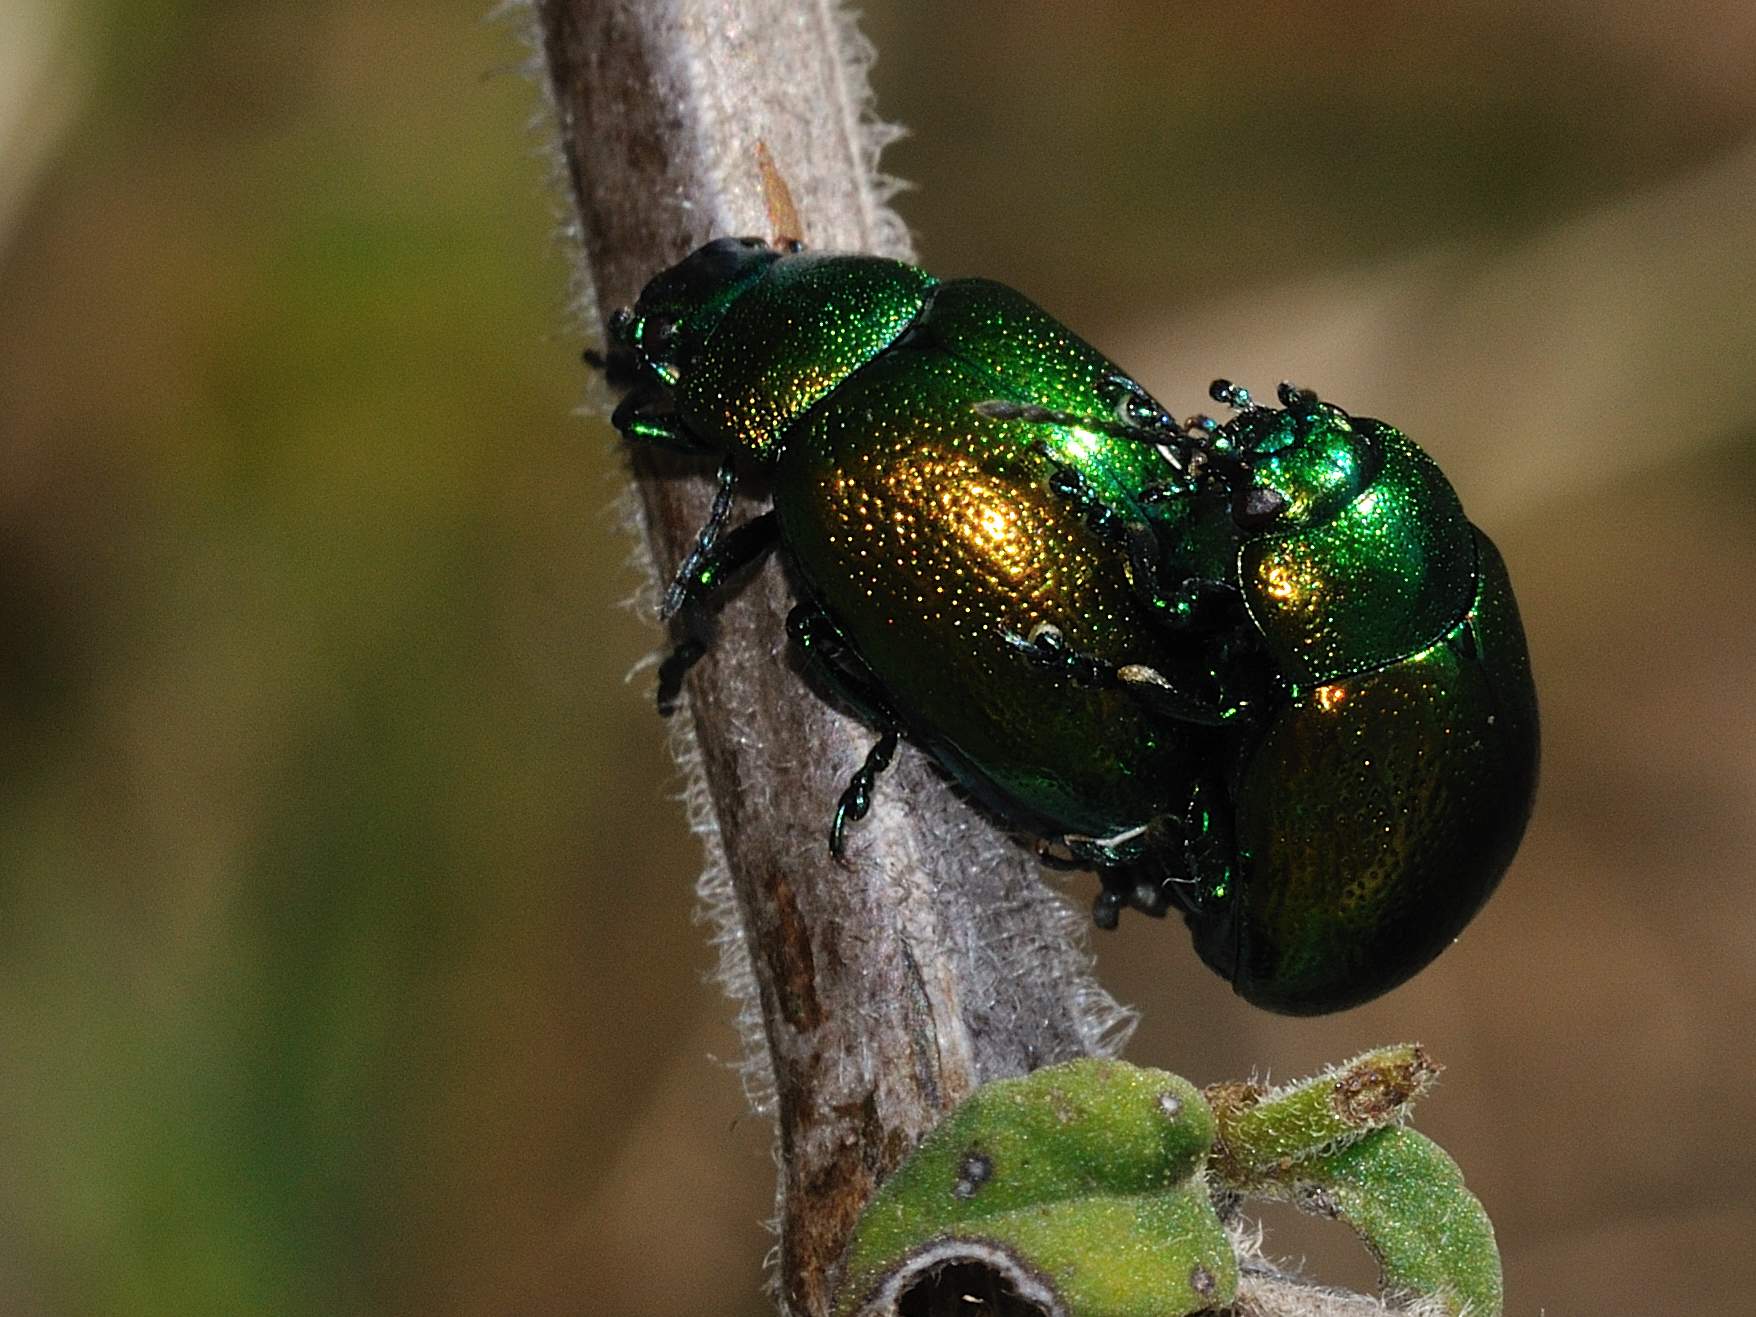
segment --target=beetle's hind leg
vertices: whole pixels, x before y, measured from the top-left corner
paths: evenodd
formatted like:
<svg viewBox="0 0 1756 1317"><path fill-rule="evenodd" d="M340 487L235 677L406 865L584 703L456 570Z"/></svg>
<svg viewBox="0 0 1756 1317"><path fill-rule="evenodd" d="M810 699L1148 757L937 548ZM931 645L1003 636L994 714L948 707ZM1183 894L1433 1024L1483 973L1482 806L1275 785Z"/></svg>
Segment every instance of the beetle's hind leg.
<svg viewBox="0 0 1756 1317"><path fill-rule="evenodd" d="M807 659L812 671L864 720L879 730L880 736L839 797L830 832L830 853L839 859L844 853L847 826L869 814L877 776L889 766L899 745L901 723L877 682L821 609L812 603L800 603L788 614L787 633Z"/></svg>
<svg viewBox="0 0 1756 1317"><path fill-rule="evenodd" d="M1100 838L1068 834L1059 840L1068 853L1064 858L1045 846L1039 846L1038 857L1052 868L1095 870L1102 884L1091 908L1095 926L1108 930L1117 927L1122 909L1129 908L1160 918L1174 905L1167 883L1153 871L1146 857L1165 848L1164 832L1177 827L1175 819L1159 817L1112 836Z"/></svg>
<svg viewBox="0 0 1756 1317"><path fill-rule="evenodd" d="M1095 926L1106 931L1117 927L1122 909L1133 909L1156 918L1162 918L1173 906L1164 884L1140 872L1133 866L1098 870L1101 886L1092 906L1092 919Z"/></svg>
<svg viewBox="0 0 1756 1317"><path fill-rule="evenodd" d="M1227 899L1237 876L1235 845L1229 824L1231 812L1222 783L1208 773L1192 780L1184 808L1152 818L1130 848L1116 852L1118 862L1097 868L1102 887L1093 904L1093 921L1099 928L1114 929L1124 908L1160 919L1174 909L1196 914L1210 912Z"/></svg>
<svg viewBox="0 0 1756 1317"><path fill-rule="evenodd" d="M675 710L686 673L707 651L707 643L697 631L701 617L721 589L770 549L778 541L778 523L774 511L768 511L722 535L721 531L730 509L730 497L722 469L721 497L716 496L713 514L697 538L697 545L676 575L660 610L665 618L676 618L686 634L660 665L657 698L660 714L667 716Z"/></svg>
<svg viewBox="0 0 1756 1317"><path fill-rule="evenodd" d="M864 818L869 811L877 775L889 766L899 744L899 730L893 726L884 729L879 740L868 753L862 767L854 773L840 797L831 827L830 850L833 857L841 858L845 851L845 832L848 824Z"/></svg>

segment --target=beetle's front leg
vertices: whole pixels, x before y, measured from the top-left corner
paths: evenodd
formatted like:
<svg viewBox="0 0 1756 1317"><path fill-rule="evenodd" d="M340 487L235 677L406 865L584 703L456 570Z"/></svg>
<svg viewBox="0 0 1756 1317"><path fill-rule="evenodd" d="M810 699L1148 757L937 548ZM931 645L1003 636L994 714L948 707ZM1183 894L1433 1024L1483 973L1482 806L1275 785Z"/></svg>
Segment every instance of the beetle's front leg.
<svg viewBox="0 0 1756 1317"><path fill-rule="evenodd" d="M729 512L730 499L722 468L721 497L716 497L713 512L697 539L697 546L677 573L663 603L662 614L667 617L681 617L685 630L692 631L694 622L726 584L757 560L778 541L778 522L772 509L722 535L720 530ZM698 635L692 634L677 644L659 667L657 702L661 716L674 712L687 671L706 653L707 645Z"/></svg>
<svg viewBox="0 0 1756 1317"><path fill-rule="evenodd" d="M715 552L717 542L730 515L736 484L736 470L729 457L719 468L716 492L707 521L697 535L695 546L679 567L660 607L661 620L669 620L692 598L698 598L715 588L720 574L705 569Z"/></svg>
<svg viewBox="0 0 1756 1317"><path fill-rule="evenodd" d="M612 412L611 423L624 437L632 441L651 444L672 451L695 455L710 451L674 411L654 410L666 406L668 401L665 395L654 386L640 385L631 390Z"/></svg>

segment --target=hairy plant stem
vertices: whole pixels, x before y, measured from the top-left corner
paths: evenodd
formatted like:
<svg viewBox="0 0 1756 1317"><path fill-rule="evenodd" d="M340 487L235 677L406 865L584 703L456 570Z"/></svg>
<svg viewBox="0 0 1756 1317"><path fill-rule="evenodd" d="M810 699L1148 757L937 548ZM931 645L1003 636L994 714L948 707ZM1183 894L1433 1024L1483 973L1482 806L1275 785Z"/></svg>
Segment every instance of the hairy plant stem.
<svg viewBox="0 0 1756 1317"><path fill-rule="evenodd" d="M835 797L874 735L812 694L785 660L783 620L793 594L782 569L771 563L721 615L712 652L689 678L685 763L697 775L698 820L710 853L708 899L736 922L722 931L732 989L759 998L761 1070L772 1085L781 1149L779 1294L791 1314L826 1314L836 1268L858 1214L876 1185L943 1115L980 1083L1074 1057L1114 1051L1132 1022L1091 979L1084 918L1041 883L1035 859L953 795L921 755L906 752L880 781L872 816L853 831L846 863L829 858L825 836ZM710 237L734 233L776 236L760 160L766 150L791 192L812 247L908 256L907 238L873 169L884 133L867 119L863 44L831 0L534 0L540 52L576 219L587 315L632 301L646 279ZM713 494L712 468L633 453L640 531L660 573L687 555Z"/></svg>

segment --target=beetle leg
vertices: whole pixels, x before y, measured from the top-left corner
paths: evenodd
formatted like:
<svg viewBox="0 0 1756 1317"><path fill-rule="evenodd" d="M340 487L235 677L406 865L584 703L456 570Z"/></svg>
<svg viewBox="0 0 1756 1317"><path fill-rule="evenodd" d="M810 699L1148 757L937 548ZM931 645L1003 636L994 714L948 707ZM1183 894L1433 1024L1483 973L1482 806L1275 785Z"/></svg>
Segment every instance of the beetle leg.
<svg viewBox="0 0 1756 1317"><path fill-rule="evenodd" d="M668 620L694 595L711 589L717 580L717 573L705 569L714 552L716 543L730 515L736 484L736 471L729 457L721 466L718 473L718 485L707 522L698 533L694 548L678 569L660 607L660 620Z"/></svg>
<svg viewBox="0 0 1756 1317"><path fill-rule="evenodd" d="M611 424L627 439L689 454L699 454L709 450L675 413L649 410L664 403L664 396L651 385L642 385L630 390L612 413Z"/></svg>
<svg viewBox="0 0 1756 1317"><path fill-rule="evenodd" d="M1073 857L1089 867L1102 871L1115 869L1131 862L1141 854L1142 839L1149 832L1149 825L1141 824L1120 831L1108 837L1098 837L1069 833L1062 836L1061 840Z"/></svg>
<svg viewBox="0 0 1756 1317"><path fill-rule="evenodd" d="M1131 546L1130 569L1131 580L1155 622L1172 632L1183 632L1194 629L1219 630L1232 624L1233 616L1241 605L1241 596L1235 587L1224 581L1193 577L1185 578L1175 586L1163 587L1157 578L1154 560L1139 556L1149 552L1149 545Z"/></svg>
<svg viewBox="0 0 1756 1317"><path fill-rule="evenodd" d="M1094 656L1069 648L1060 629L1047 622L1038 622L1026 636L1010 631L1003 632L1003 638L1007 644L1038 665L1058 671L1081 686L1101 687L1114 685L1117 679L1115 666Z"/></svg>
<svg viewBox="0 0 1756 1317"><path fill-rule="evenodd" d="M899 742L901 721L890 706L880 686L843 639L831 620L813 603L800 603L790 612L787 621L788 634L804 654L813 672L864 720L879 729L880 737L839 798L830 833L830 853L839 859L844 853L846 826L868 815L877 776L891 763Z"/></svg>
<svg viewBox="0 0 1756 1317"><path fill-rule="evenodd" d="M1094 899L1091 916L1094 925L1100 929L1113 930L1118 926L1120 913L1126 903L1124 895L1116 888L1111 885L1106 875L1098 894Z"/></svg>
<svg viewBox="0 0 1756 1317"><path fill-rule="evenodd" d="M1181 849L1186 877L1180 885L1179 904L1196 911L1206 905L1227 900L1237 875L1235 842L1230 825L1232 809L1225 799L1226 793L1215 778L1204 776L1196 781L1191 792L1184 820L1184 841Z"/></svg>
<svg viewBox="0 0 1756 1317"><path fill-rule="evenodd" d="M1005 642L1036 664L1056 670L1079 685L1098 688L1119 687L1128 691L1154 712L1180 722L1204 726L1220 726L1243 714L1248 707L1246 701L1220 702L1204 700L1175 685L1156 669L1144 664L1118 664L1068 647L1059 628L1047 623L1038 623L1026 637L1010 631L1004 633Z"/></svg>
<svg viewBox="0 0 1756 1317"><path fill-rule="evenodd" d="M1171 588L1163 583L1159 569L1163 546L1151 526L1143 521L1122 516L1102 501L1080 471L1045 454L1051 465L1050 490L1083 511L1088 527L1102 538L1119 545L1126 551L1128 580L1152 617L1168 627L1179 629L1205 622L1214 604L1235 604L1238 592L1224 582L1190 578ZM1148 493L1169 489L1165 486L1155 486Z"/></svg>
<svg viewBox="0 0 1756 1317"><path fill-rule="evenodd" d="M1117 681L1144 704L1155 712L1177 721L1206 726L1221 726L1243 715L1249 707L1246 701L1217 702L1203 700L1176 686L1155 668L1144 664L1124 664L1115 669Z"/></svg>
<svg viewBox="0 0 1756 1317"><path fill-rule="evenodd" d="M692 629L696 617L726 583L760 558L778 539L778 521L772 509L722 535L709 535L713 522L700 533L696 549L678 573L664 601L662 613L669 618L680 614L685 630ZM660 665L657 698L660 715L669 716L675 709L687 671L706 653L707 644L700 635L691 634L677 644Z"/></svg>
<svg viewBox="0 0 1756 1317"><path fill-rule="evenodd" d="M1164 882L1153 876L1143 861L1144 852L1157 844L1146 839L1162 831L1170 820L1156 819L1103 838L1068 833L1058 840L1067 853L1063 855L1053 849L1055 842L1038 842L1037 857L1047 867L1059 870L1095 870L1100 878L1101 888L1092 905L1092 919L1097 928L1115 929L1122 909L1131 908L1162 918L1172 903Z"/></svg>
<svg viewBox="0 0 1756 1317"><path fill-rule="evenodd" d="M1117 927L1122 909L1131 908L1156 918L1164 916L1172 906L1167 884L1157 879L1136 864L1098 870L1102 887L1093 902L1092 917L1096 927L1108 930Z"/></svg>
<svg viewBox="0 0 1756 1317"><path fill-rule="evenodd" d="M1130 584L1154 621L1172 631L1210 626L1238 607L1241 601L1237 589L1224 581L1190 577L1168 587L1161 578L1160 567L1162 547L1156 533L1144 522L1128 521L1120 524L1115 535L1127 552L1127 571Z"/></svg>
<svg viewBox="0 0 1756 1317"><path fill-rule="evenodd" d="M841 858L845 849L845 832L847 823L865 818L870 809L876 776L889 766L899 743L899 731L893 726L884 729L878 741L869 752L861 768L854 773L839 799L831 829L830 850L832 857Z"/></svg>
<svg viewBox="0 0 1756 1317"><path fill-rule="evenodd" d="M1202 776L1191 784L1187 806L1181 811L1157 816L1146 825L1147 841L1135 850L1136 857L1115 867L1098 869L1103 887L1093 905L1094 924L1106 929L1115 927L1122 909L1131 908L1156 918L1165 916L1173 907L1198 915L1226 901L1236 876L1236 861L1222 786L1213 778Z"/></svg>
<svg viewBox="0 0 1756 1317"><path fill-rule="evenodd" d="M1038 840L1035 845L1035 853L1038 860L1044 867L1059 872L1087 871L1092 867L1091 863L1081 859L1069 850L1065 854L1055 849L1057 844L1053 839L1044 838ZM1061 843L1065 851L1065 844Z"/></svg>
<svg viewBox="0 0 1756 1317"><path fill-rule="evenodd" d="M674 713L681 695L682 683L688 672L707 652L707 643L692 637L675 645L659 666L656 701L660 717L669 717Z"/></svg>
<svg viewBox="0 0 1756 1317"><path fill-rule="evenodd" d="M1124 538L1127 521L1095 493L1086 477L1076 468L1055 458L1044 445L1037 449L1049 466L1048 484L1052 493L1075 507L1084 517L1088 528L1103 539L1114 542Z"/></svg>

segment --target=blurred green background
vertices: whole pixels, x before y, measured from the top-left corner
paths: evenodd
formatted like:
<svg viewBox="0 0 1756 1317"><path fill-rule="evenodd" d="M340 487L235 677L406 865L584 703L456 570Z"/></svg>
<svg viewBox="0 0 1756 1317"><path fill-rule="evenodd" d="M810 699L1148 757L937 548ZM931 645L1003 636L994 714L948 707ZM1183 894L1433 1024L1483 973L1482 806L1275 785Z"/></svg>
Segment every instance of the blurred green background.
<svg viewBox="0 0 1756 1317"><path fill-rule="evenodd" d="M4 0L0 40L0 1311L9 1314L454 1313L757 1317L773 1181L767 1134L725 1066L739 1051L688 894L699 863L638 663L659 634L621 603L636 587L613 506L623 469L607 425L573 414L584 389L557 218L517 17L413 0L279 7L212 0ZM1018 284L1187 411L1217 373L1266 389L1284 375L1402 425L1436 454L1513 566L1545 706L1545 783L1528 843L1500 895L1452 952L1405 990L1341 1018L1288 1022L1254 1013L1197 964L1181 931L1138 922L1100 941L1104 982L1145 1010L1130 1056L1207 1080L1302 1073L1376 1043L1418 1037L1452 1068L1421 1123L1456 1155L1500 1228L1513 1313L1738 1312L1756 1283L1751 1017L1756 1015L1756 652L1747 593L1755 573L1756 13L1745 0L1642 0L926 6L867 0L881 110L914 134L887 156L926 264ZM1359 1285L1373 1269L1338 1230L1275 1216L1269 1249Z"/></svg>

